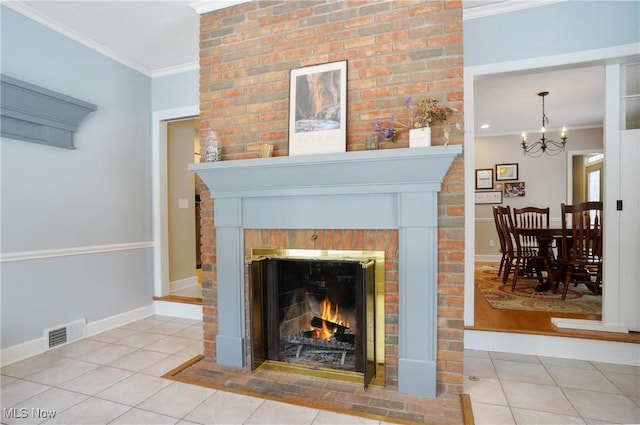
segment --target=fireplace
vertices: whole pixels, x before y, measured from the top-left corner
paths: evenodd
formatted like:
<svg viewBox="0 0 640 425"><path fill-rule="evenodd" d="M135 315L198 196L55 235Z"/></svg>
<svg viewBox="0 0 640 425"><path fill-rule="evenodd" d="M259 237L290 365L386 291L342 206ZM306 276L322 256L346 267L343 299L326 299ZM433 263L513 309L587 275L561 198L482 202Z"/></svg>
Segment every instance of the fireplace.
<svg viewBox="0 0 640 425"><path fill-rule="evenodd" d="M260 367L273 367L293 372L364 383L365 390L375 379L378 386L384 382L384 255L383 251L276 249L253 249L250 268L251 340L250 348L252 369Z"/></svg>
<svg viewBox="0 0 640 425"><path fill-rule="evenodd" d="M385 324L382 340L389 355L385 360L385 386L397 388L400 392L430 397L436 396L437 353L438 291L437 286L438 194L445 174L455 157L462 152L461 145L405 149L392 149L303 156L266 158L193 164L189 167L198 173L209 189L214 205L215 241L215 292L210 305L204 305L207 328L213 330L215 340L209 340L214 352L211 360L223 365L242 367L252 364L254 355L249 340L254 332L249 303L248 262L252 254L247 249L246 232L279 229L286 233L307 233L306 241L315 249L316 234L326 229L357 231L368 229L397 231L396 289L395 307L385 306L386 318L393 317ZM389 260L385 260L385 268L390 266Z"/></svg>

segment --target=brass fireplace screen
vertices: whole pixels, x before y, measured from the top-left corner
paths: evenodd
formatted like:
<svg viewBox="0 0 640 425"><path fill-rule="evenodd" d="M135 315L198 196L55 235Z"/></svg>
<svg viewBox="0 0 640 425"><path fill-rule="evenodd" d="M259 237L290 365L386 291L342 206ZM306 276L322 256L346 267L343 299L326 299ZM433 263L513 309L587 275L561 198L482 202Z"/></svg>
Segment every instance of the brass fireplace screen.
<svg viewBox="0 0 640 425"><path fill-rule="evenodd" d="M365 389L372 383L379 384L383 382L384 356L384 252L374 251L284 250L263 250L253 250L251 265L251 342L252 368L271 367L332 378L363 382Z"/></svg>

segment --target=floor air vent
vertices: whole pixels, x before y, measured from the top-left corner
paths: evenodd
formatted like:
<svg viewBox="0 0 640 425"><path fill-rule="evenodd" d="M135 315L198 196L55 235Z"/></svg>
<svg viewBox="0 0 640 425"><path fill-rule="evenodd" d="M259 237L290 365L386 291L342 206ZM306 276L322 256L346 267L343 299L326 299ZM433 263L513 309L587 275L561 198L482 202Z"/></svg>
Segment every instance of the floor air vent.
<svg viewBox="0 0 640 425"><path fill-rule="evenodd" d="M46 349L51 349L58 346L81 339L85 336L85 320L83 319L65 325L45 330Z"/></svg>

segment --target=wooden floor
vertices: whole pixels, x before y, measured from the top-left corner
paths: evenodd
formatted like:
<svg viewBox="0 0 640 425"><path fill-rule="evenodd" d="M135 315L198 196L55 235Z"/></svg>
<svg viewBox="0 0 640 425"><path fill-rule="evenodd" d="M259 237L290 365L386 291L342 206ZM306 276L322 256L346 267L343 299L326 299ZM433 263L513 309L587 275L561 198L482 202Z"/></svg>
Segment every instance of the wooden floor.
<svg viewBox="0 0 640 425"><path fill-rule="evenodd" d="M479 289L475 288L474 297L474 326L466 329L535 334L570 337L593 339L624 342L640 343L640 333L634 332L626 334L609 332L588 331L556 328L551 322L551 317L557 317L594 320L601 320L601 315L572 314L553 312L539 312L496 309L492 308Z"/></svg>

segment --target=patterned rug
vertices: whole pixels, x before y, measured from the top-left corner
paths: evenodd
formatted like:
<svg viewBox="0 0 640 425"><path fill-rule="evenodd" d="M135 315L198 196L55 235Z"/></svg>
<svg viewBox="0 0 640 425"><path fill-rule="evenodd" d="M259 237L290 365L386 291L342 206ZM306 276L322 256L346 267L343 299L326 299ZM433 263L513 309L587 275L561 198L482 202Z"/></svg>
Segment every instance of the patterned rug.
<svg viewBox="0 0 640 425"><path fill-rule="evenodd" d="M536 292L535 288L539 282L535 279L524 277L518 277L515 291L511 293L511 277L506 286L502 286L502 277L497 275L497 267L481 266L475 269L475 284L492 307L497 309L555 312L587 314L602 314L602 297L593 295L587 287L581 284L576 287L570 286L565 302L561 300L561 285L558 292L554 294L552 290L545 292Z"/></svg>

